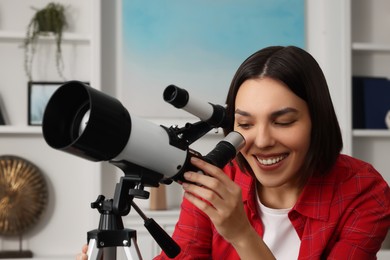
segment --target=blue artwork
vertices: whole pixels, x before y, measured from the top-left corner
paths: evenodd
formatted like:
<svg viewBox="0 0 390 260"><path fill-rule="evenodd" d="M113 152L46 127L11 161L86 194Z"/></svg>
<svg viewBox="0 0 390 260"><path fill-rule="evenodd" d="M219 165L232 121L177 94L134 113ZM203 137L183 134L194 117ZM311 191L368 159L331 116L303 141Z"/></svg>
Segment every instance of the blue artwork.
<svg viewBox="0 0 390 260"><path fill-rule="evenodd" d="M224 104L225 98L232 78L239 65L252 53L264 47L271 45L295 45L305 48L305 27L304 0L246 0L242 1L230 0L195 0L162 0L156 1L122 0L122 26L121 83L123 88L122 99L130 113L145 117L188 117L187 112L179 111L163 101L162 94L166 86L173 84L185 89L192 95L212 103Z"/></svg>

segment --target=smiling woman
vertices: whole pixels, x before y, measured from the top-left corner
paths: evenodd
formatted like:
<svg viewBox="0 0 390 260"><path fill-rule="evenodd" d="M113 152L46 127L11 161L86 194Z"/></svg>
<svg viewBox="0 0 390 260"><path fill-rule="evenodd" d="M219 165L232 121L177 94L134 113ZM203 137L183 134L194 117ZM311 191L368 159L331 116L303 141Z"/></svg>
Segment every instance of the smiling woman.
<svg viewBox="0 0 390 260"><path fill-rule="evenodd" d="M179 219L172 237L181 246L181 253L174 259L368 259L375 259L390 227L390 189L387 183L372 165L352 157L340 153L343 146L340 129L325 77L316 60L307 51L295 46L271 46L257 51L243 62L233 77L226 101L226 114L229 124L224 129L225 136L235 130L245 137L246 143L234 160L222 169L193 156L190 162L205 174L189 170L184 174L185 180L182 185L185 192ZM168 259L167 255L163 253L154 259Z"/></svg>

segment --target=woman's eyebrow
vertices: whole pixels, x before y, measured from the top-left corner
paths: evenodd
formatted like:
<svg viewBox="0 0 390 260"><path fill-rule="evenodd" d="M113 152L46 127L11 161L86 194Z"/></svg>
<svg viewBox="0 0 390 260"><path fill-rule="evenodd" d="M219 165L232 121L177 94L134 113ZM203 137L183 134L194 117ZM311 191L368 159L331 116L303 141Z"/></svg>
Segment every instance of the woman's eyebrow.
<svg viewBox="0 0 390 260"><path fill-rule="evenodd" d="M272 113L271 112L271 117L276 118L285 114L292 113L298 113L298 110L294 108L290 107L285 107L287 108L284 108L280 110L276 111Z"/></svg>
<svg viewBox="0 0 390 260"><path fill-rule="evenodd" d="M272 112L270 116L273 118L276 118L285 114L292 113L298 113L298 110L294 108L290 107L288 107ZM249 112L238 109L236 109L234 113L242 116L253 116Z"/></svg>
<svg viewBox="0 0 390 260"><path fill-rule="evenodd" d="M250 116L252 115L248 112L238 109L236 109L235 112L235 114L238 114L244 116Z"/></svg>

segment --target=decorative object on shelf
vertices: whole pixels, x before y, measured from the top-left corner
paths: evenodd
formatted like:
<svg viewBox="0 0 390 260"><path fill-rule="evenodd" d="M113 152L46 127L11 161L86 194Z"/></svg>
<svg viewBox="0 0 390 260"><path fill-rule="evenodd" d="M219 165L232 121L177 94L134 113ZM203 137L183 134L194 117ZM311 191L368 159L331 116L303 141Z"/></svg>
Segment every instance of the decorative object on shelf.
<svg viewBox="0 0 390 260"><path fill-rule="evenodd" d="M56 63L57 71L60 77L64 80L66 80L62 73L64 65L63 65L61 45L62 41L62 35L64 30L68 25L67 20L65 14L65 7L61 4L52 2L47 4L47 6L42 9L33 8L36 12L27 27L26 37L24 41L25 57L24 63L25 71L30 81L32 81L32 70L33 58L35 53L38 40L40 36L45 36L52 35L55 37L56 47Z"/></svg>
<svg viewBox="0 0 390 260"><path fill-rule="evenodd" d="M1 110L0 108L0 125L6 125L5 119Z"/></svg>
<svg viewBox="0 0 390 260"><path fill-rule="evenodd" d="M152 187L150 191L150 210L166 210L167 208L166 193L166 189L165 185L161 185L158 187Z"/></svg>
<svg viewBox="0 0 390 260"><path fill-rule="evenodd" d="M9 123L8 120L5 108L5 105L1 96L0 94L0 125L7 125Z"/></svg>
<svg viewBox="0 0 390 260"><path fill-rule="evenodd" d="M385 120L386 124L388 129L390 129L390 110L389 110L386 115Z"/></svg>
<svg viewBox="0 0 390 260"><path fill-rule="evenodd" d="M0 156L0 235L7 236L19 236L19 251L0 251L0 258L9 258L32 257L32 251L22 249L22 235L34 226L40 218L46 207L48 199L48 191L46 181L38 168L33 164L27 160L17 156L11 155Z"/></svg>
<svg viewBox="0 0 390 260"><path fill-rule="evenodd" d="M28 84L28 125L33 125L38 126L42 125L43 114L46 106L51 96L59 86L65 82L31 82L31 80Z"/></svg>

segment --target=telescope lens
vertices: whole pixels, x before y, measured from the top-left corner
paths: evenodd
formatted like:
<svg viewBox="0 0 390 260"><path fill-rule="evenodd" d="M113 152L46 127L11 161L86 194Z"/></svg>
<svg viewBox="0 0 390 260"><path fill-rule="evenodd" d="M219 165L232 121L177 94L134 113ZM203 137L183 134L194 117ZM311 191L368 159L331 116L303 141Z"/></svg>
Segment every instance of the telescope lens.
<svg viewBox="0 0 390 260"><path fill-rule="evenodd" d="M79 136L81 136L87 126L89 120L90 114L90 108L89 110L90 105L89 102L85 102L76 113L71 128L71 134L72 140L76 140Z"/></svg>
<svg viewBox="0 0 390 260"><path fill-rule="evenodd" d="M51 147L65 151L93 161L110 160L120 153L126 145L129 139L131 130L131 120L128 112L119 101L79 81L69 81L61 86L51 97L46 107L43 118L42 129L45 140Z"/></svg>

